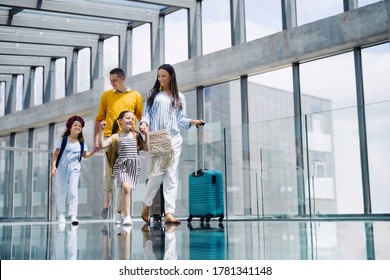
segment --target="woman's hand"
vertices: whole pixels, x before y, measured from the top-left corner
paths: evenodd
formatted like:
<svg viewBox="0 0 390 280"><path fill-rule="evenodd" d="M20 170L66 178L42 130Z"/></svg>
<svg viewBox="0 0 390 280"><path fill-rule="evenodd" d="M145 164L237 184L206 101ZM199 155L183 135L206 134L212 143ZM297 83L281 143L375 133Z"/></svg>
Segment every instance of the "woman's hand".
<svg viewBox="0 0 390 280"><path fill-rule="evenodd" d="M145 135L148 133L148 127L146 123L144 122L142 122L139 126L140 132Z"/></svg>
<svg viewBox="0 0 390 280"><path fill-rule="evenodd" d="M197 127L205 125L205 122L204 121L199 119L200 120L191 120L191 125L196 125Z"/></svg>

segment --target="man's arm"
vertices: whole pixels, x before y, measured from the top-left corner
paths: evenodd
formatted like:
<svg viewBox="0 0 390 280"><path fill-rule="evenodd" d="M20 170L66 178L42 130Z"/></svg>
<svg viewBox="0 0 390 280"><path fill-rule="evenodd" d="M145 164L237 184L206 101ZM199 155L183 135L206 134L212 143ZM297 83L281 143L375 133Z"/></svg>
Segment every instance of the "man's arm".
<svg viewBox="0 0 390 280"><path fill-rule="evenodd" d="M95 148L98 148L99 150L99 138L100 126L100 122L96 121L95 123L94 136L94 144Z"/></svg>
<svg viewBox="0 0 390 280"><path fill-rule="evenodd" d="M139 122L141 121L143 112L143 102L141 94L139 94L139 98L138 96L135 110L135 114Z"/></svg>

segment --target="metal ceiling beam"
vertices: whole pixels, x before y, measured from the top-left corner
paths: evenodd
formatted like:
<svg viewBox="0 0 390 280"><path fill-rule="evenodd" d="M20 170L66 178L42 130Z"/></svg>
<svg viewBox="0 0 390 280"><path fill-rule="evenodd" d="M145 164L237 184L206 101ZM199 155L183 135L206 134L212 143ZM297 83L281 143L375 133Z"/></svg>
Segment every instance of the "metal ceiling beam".
<svg viewBox="0 0 390 280"><path fill-rule="evenodd" d="M13 8L9 10L8 18L7 23L9 25L13 24L12 23L13 16L17 14L18 13L24 9L21 8Z"/></svg>
<svg viewBox="0 0 390 280"><path fill-rule="evenodd" d="M181 8L189 8L193 7L194 3L196 3L196 0L179 0L181 1L175 0L140 0L136 1L139 2L149 4L153 4L165 6Z"/></svg>
<svg viewBox="0 0 390 280"><path fill-rule="evenodd" d="M63 57L72 59L73 48L69 47L49 46L44 46L44 48L36 48L35 45L31 45L25 46L27 44L19 44L19 46L16 44L9 44L5 45L0 43L0 53L3 55L11 55L28 56L32 56L58 58L63 58ZM56 47L54 48L48 48L50 47Z"/></svg>
<svg viewBox="0 0 390 280"><path fill-rule="evenodd" d="M50 60L49 58L41 57L34 57L18 56L4 55L0 54L0 65L5 66L5 65L12 66L32 66L37 67L41 66L42 67L46 67L50 65Z"/></svg>
<svg viewBox="0 0 390 280"><path fill-rule="evenodd" d="M102 23L100 24L92 22L88 23L79 21L72 22L60 21L58 17L52 16L41 19L30 17L14 17L13 21L12 26L20 27L31 28L42 30L52 30L94 34L103 35L115 36L119 36L122 32L128 28L128 24L123 22L111 23L110 25L106 23ZM0 16L0 26L8 26L7 24L8 18L4 16Z"/></svg>
<svg viewBox="0 0 390 280"><path fill-rule="evenodd" d="M5 42L29 43L34 44L48 45L71 46L83 48L84 47L91 47L96 45L100 35L94 34L89 34L85 33L81 34L63 31L37 30L25 28L17 27L10 27L0 26L0 41Z"/></svg>
<svg viewBox="0 0 390 280"><path fill-rule="evenodd" d="M49 58L42 57L16 56L12 56L0 55L0 65L17 66L24 66L39 67L43 67L43 85L44 89L43 90L45 91L49 76L51 59Z"/></svg>
<svg viewBox="0 0 390 280"><path fill-rule="evenodd" d="M115 19L114 20L122 19L130 21L150 22L150 16L155 16L160 14L160 10L155 10L135 7L131 7L124 5L114 5L111 3L105 3L93 2L82 0L77 1L77 3L70 1L63 0L59 1L43 1L38 9L37 1L29 0L2 0L0 5L9 7L16 8L53 12L93 18Z"/></svg>

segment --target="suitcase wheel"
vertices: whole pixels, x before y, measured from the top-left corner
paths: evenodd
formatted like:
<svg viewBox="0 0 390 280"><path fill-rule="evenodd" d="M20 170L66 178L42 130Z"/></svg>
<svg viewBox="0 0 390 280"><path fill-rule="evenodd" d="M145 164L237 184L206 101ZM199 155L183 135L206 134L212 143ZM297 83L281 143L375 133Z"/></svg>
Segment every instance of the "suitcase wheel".
<svg viewBox="0 0 390 280"><path fill-rule="evenodd" d="M224 218L224 215L222 214L221 214L218 220L219 220L219 221L221 224Z"/></svg>
<svg viewBox="0 0 390 280"><path fill-rule="evenodd" d="M187 220L188 223L191 223L193 217L194 216L190 215Z"/></svg>
<svg viewBox="0 0 390 280"><path fill-rule="evenodd" d="M153 214L153 222L156 223L161 223L162 222L162 218L161 215L157 214Z"/></svg>

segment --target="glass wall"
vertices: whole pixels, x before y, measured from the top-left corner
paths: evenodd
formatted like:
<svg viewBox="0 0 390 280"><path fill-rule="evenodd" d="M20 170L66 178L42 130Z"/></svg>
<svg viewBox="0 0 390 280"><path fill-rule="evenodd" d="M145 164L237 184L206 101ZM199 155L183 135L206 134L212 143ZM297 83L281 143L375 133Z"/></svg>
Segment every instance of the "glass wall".
<svg viewBox="0 0 390 280"><path fill-rule="evenodd" d="M141 73L146 72L151 70L151 41L150 28L150 24L144 24L140 26L133 29L132 34L132 38L133 46L132 44L133 51L131 59L132 70L132 74L135 75Z"/></svg>
<svg viewBox="0 0 390 280"><path fill-rule="evenodd" d="M6 100L6 83L4 82L0 82L0 116L3 116L5 112Z"/></svg>
<svg viewBox="0 0 390 280"><path fill-rule="evenodd" d="M9 198L9 190L10 190L7 186L11 185L9 181L10 179L10 166L11 150L6 150L0 149L0 217L10 217L11 213L8 212L10 203ZM10 136L6 137L0 137L0 147L10 147Z"/></svg>
<svg viewBox="0 0 390 280"><path fill-rule="evenodd" d="M344 10L343 5L343 1L337 0L320 0L315 1L307 0L297 0L297 17L298 25L302 25L338 14L343 13Z"/></svg>
<svg viewBox="0 0 390 280"><path fill-rule="evenodd" d="M27 218L27 208L29 204L29 201L27 201L28 185L28 174L26 171L28 167L28 159L29 153L25 151L21 150L17 150L13 152L14 164L14 174L13 181L14 179L13 192L13 208L14 214L10 217L19 218ZM15 147L28 148L28 132L23 132L15 134ZM12 159L12 152L11 157Z"/></svg>
<svg viewBox="0 0 390 280"><path fill-rule="evenodd" d="M211 1L202 1L202 40L203 54L206 54L230 47L231 45L231 33L226 31L230 30L230 19L229 0L215 0ZM218 34L218 36L214 35Z"/></svg>
<svg viewBox="0 0 390 280"><path fill-rule="evenodd" d="M43 92L44 76L43 71L44 71L43 67L36 67L35 70L34 90L34 104L32 105L36 106L39 105L43 103Z"/></svg>
<svg viewBox="0 0 390 280"><path fill-rule="evenodd" d="M111 87L109 79L109 72L113 69L119 66L119 40L118 36L114 36L104 40L103 49L103 70L104 84L104 88L102 91L110 89ZM128 73L125 74L128 75Z"/></svg>
<svg viewBox="0 0 390 280"><path fill-rule="evenodd" d="M334 189L332 197L337 199L337 208L325 206L321 207L320 199L326 200L329 194L323 193L324 197L316 197L316 214L352 214L363 213L361 172L359 144L358 124L356 102L356 88L355 83L353 53L344 54L310 62L300 65L300 81L302 97L302 113L307 115L307 128L309 153L307 166L308 170L308 175L311 179L311 187L318 188ZM319 195L320 190L310 192L314 195ZM343 203L346 199L349 203Z"/></svg>
<svg viewBox="0 0 390 280"><path fill-rule="evenodd" d="M362 49L363 79L365 102L365 109L367 132L367 145L369 161L368 164L369 168L372 209L373 213L390 213L390 206L387 198L390 197L390 180L388 172L383 171L390 169L390 150L388 145L390 137L389 133L390 119L389 110L390 102L390 80L383 77L383 74L389 72L390 58L390 52L388 43Z"/></svg>
<svg viewBox="0 0 390 280"><path fill-rule="evenodd" d="M24 84L24 75L17 75L16 84L16 111L20 111L23 110L24 94L24 89L25 91ZM27 77L26 77L27 79L29 78Z"/></svg>
<svg viewBox="0 0 390 280"><path fill-rule="evenodd" d="M54 99L58 99L62 98L66 96L66 68L66 63L70 63L72 62L67 62L65 58L60 58L55 60L55 78L54 80L55 84L55 88Z"/></svg>
<svg viewBox="0 0 390 280"><path fill-rule="evenodd" d="M245 0L245 17L246 41L250 41L276 33L282 31L281 5L281 1L265 0Z"/></svg>
<svg viewBox="0 0 390 280"><path fill-rule="evenodd" d="M91 85L91 49L89 48L83 48L78 52L77 71L77 92L82 92L90 89Z"/></svg>
<svg viewBox="0 0 390 280"><path fill-rule="evenodd" d="M166 63L173 64L188 59L188 28L187 11L183 9L176 12L170 14L165 17L165 33L164 31L165 39L165 59Z"/></svg>
<svg viewBox="0 0 390 280"><path fill-rule="evenodd" d="M31 217L36 218L46 218L48 213L48 196L49 186L50 158L49 147L48 138L49 140L48 131L48 127L43 127L34 130L33 145L33 149L38 149L44 151L46 150L48 152L36 152L32 153L33 160L32 163L32 186L31 184L32 192L32 212Z"/></svg>

